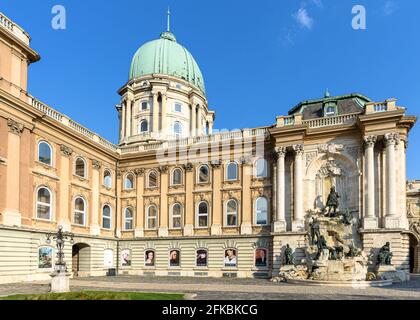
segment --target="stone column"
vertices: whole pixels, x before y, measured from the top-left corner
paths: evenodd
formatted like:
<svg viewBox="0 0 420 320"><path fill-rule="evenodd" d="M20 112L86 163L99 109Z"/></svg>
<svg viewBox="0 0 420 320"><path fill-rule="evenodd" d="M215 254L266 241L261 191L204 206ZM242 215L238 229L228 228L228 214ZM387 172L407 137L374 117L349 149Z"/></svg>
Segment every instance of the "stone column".
<svg viewBox="0 0 420 320"><path fill-rule="evenodd" d="M122 109L121 118L121 140L125 140L124 139L126 136L126 104L125 102L121 102Z"/></svg>
<svg viewBox="0 0 420 320"><path fill-rule="evenodd" d="M295 153L294 168L294 214L292 226L292 231L302 231L304 227L304 223L303 218L304 218L303 205L303 175L302 171L303 169L302 164L302 160L304 152L304 146L301 144L292 146Z"/></svg>
<svg viewBox="0 0 420 320"><path fill-rule="evenodd" d="M153 110L152 114L153 118L152 132L158 134L159 130L159 108L158 97L158 93L153 93Z"/></svg>
<svg viewBox="0 0 420 320"><path fill-rule="evenodd" d="M203 134L202 123L202 106L200 105L198 105L197 114L197 135L200 136Z"/></svg>
<svg viewBox="0 0 420 320"><path fill-rule="evenodd" d="M285 205L285 165L286 147L277 147L275 149L277 156L276 186L276 217L273 226L273 232L286 232Z"/></svg>
<svg viewBox="0 0 420 320"><path fill-rule="evenodd" d="M365 203L364 208L365 212L363 225L365 229L376 229L378 226L378 220L375 214L375 183L374 170L375 172L374 163L374 147L377 140L376 136L371 135L364 137L365 155L365 182L364 195Z"/></svg>
<svg viewBox="0 0 420 320"><path fill-rule="evenodd" d="M252 201L251 188L252 170L253 168L252 163L252 158L244 156L241 160L242 166L242 202L241 200L242 205L241 209L242 217L241 227L240 231L242 235L248 235L252 234L252 227L253 223L252 212Z"/></svg>
<svg viewBox="0 0 420 320"><path fill-rule="evenodd" d="M100 226L99 217L101 216L100 212L101 210L99 201L100 195L100 171L101 165L99 161L93 159L92 166L93 164L92 179L92 209L90 225L90 233L93 235L100 235Z"/></svg>
<svg viewBox="0 0 420 320"><path fill-rule="evenodd" d="M20 143L21 135L24 129L24 125L12 119L8 119L7 123L9 131L8 133L7 152L7 171L6 200L5 209L3 213L3 224L11 226L21 226L21 216L19 203L20 189Z"/></svg>
<svg viewBox="0 0 420 320"><path fill-rule="evenodd" d="M400 192L399 203L400 201L400 212L402 227L408 230L409 226L407 215L407 210L406 183L407 178L406 173L406 154L407 142L402 139L398 145L400 172L399 178Z"/></svg>
<svg viewBox="0 0 420 320"><path fill-rule="evenodd" d="M122 201L121 199L123 179L122 178L122 173L121 171L117 166L116 171L116 211L115 232L116 237L119 238L121 237L122 223L122 218L124 214L122 206Z"/></svg>
<svg viewBox="0 0 420 320"><path fill-rule="evenodd" d="M194 197L193 193L194 181L194 177L193 166L190 162L183 166L186 172L186 176L185 187L186 193L185 216L185 223L183 232L184 236L192 236L194 233L194 220L195 216Z"/></svg>
<svg viewBox="0 0 420 320"><path fill-rule="evenodd" d="M163 94L161 95L162 99L162 109L161 124L162 122L161 129L161 133L165 135L170 134L170 131L168 130L167 117L167 98L166 94Z"/></svg>
<svg viewBox="0 0 420 320"><path fill-rule="evenodd" d="M197 133L196 126L196 108L195 104L191 104L191 136L196 136L196 131Z"/></svg>
<svg viewBox="0 0 420 320"><path fill-rule="evenodd" d="M217 160L211 162L212 171L213 175L212 184L213 184L212 188L213 192L212 206L213 215L212 213L211 231L211 235L221 235L222 231L223 216L222 203L222 198L220 189L222 188L221 181L222 176L221 169L221 162Z"/></svg>
<svg viewBox="0 0 420 320"><path fill-rule="evenodd" d="M135 173L137 177L136 190L137 195L136 204L136 210L135 229L134 234L136 238L140 238L144 236L144 202L143 198L144 186L144 168L140 168L135 170Z"/></svg>
<svg viewBox="0 0 420 320"><path fill-rule="evenodd" d="M397 188L398 182L396 178L396 170L397 170L395 158L395 153L396 146L399 141L399 137L398 133L389 133L384 135L384 140L386 144L386 169L387 177L386 175L387 191L386 199L387 201L387 210L385 220L385 228L400 228L400 221L399 217L397 213Z"/></svg>
<svg viewBox="0 0 420 320"><path fill-rule="evenodd" d="M118 113L119 129L119 142L121 142L123 138L122 125L122 109L121 105L116 105L116 108Z"/></svg>
<svg viewBox="0 0 420 320"><path fill-rule="evenodd" d="M60 180L58 188L59 192L59 212L56 212L57 216L57 220L58 224L63 226L63 231L71 231L71 217L69 205L69 187L71 179L71 172L70 159L73 153L72 149L62 144L60 147L61 154L60 159Z"/></svg>
<svg viewBox="0 0 420 320"><path fill-rule="evenodd" d="M213 120L209 121L208 134L209 135L211 135L213 132L213 121L211 121Z"/></svg>
<svg viewBox="0 0 420 320"><path fill-rule="evenodd" d="M126 102L126 138L130 137L131 135L131 112L132 104L131 100L127 99Z"/></svg>
<svg viewBox="0 0 420 320"><path fill-rule="evenodd" d="M159 223L158 236L160 237L164 237L168 236L168 199L167 195L168 189L168 166L159 166L160 178L160 188L161 186L160 195L160 201L159 220L158 218Z"/></svg>

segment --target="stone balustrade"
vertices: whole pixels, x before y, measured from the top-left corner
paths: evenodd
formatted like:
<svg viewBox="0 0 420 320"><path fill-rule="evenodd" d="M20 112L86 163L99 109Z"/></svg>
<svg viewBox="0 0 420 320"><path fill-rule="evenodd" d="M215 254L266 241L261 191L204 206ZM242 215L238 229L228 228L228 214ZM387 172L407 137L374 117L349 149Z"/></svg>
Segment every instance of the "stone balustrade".
<svg viewBox="0 0 420 320"><path fill-rule="evenodd" d="M15 24L8 18L2 13L0 11L0 27L4 28L5 29L27 45L29 46L30 42L30 38L29 36L22 28Z"/></svg>
<svg viewBox="0 0 420 320"><path fill-rule="evenodd" d="M357 119L357 118L360 113L353 113L351 114L347 114L343 115L320 118L319 118L308 120L304 120L303 123L308 125L309 128L316 128L330 126L334 126L347 124L351 125L356 123Z"/></svg>

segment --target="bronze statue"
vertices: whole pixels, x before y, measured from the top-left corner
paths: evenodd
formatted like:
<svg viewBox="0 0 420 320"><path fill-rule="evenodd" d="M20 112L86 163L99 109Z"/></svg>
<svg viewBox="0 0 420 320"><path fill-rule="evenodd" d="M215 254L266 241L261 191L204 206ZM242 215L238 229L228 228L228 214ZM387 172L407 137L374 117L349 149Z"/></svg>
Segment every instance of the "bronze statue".
<svg viewBox="0 0 420 320"><path fill-rule="evenodd" d="M335 217L337 214L337 209L339 205L338 199L341 198L335 190L335 186L331 187L330 192L327 199L326 207L328 207L328 212L327 216L331 217ZM333 213L332 214L331 209L333 209Z"/></svg>
<svg viewBox="0 0 420 320"><path fill-rule="evenodd" d="M312 222L310 226L311 228L311 241L312 245L314 245L319 241L320 235L320 226L316 217L314 217ZM315 239L316 237L316 241Z"/></svg>
<svg viewBox="0 0 420 320"><path fill-rule="evenodd" d="M323 235L322 234L316 242L317 248L317 254L315 260L318 260L320 257L323 250L328 249L327 243Z"/></svg>
<svg viewBox="0 0 420 320"><path fill-rule="evenodd" d="M285 250L285 265L293 265L293 252L292 248L290 248L289 244L287 244Z"/></svg>
<svg viewBox="0 0 420 320"><path fill-rule="evenodd" d="M349 209L346 209L342 215L342 220L340 221L346 225L350 225L352 224L353 216Z"/></svg>
<svg viewBox="0 0 420 320"><path fill-rule="evenodd" d="M391 265L391 261L393 254L390 250L390 244L389 242L385 242L387 243L379 250L378 259L377 263L383 265Z"/></svg>

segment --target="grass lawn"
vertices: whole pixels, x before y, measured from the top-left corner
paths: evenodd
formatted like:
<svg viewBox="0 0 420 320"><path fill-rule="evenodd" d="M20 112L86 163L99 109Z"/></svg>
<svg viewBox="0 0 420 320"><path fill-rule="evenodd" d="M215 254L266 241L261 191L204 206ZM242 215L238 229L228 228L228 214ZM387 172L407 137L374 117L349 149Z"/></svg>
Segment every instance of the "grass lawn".
<svg viewBox="0 0 420 320"><path fill-rule="evenodd" d="M83 291L81 292L57 293L35 294L25 294L13 295L4 297L0 297L0 300L183 300L184 298L183 294L176 294L154 293L130 292L99 291Z"/></svg>

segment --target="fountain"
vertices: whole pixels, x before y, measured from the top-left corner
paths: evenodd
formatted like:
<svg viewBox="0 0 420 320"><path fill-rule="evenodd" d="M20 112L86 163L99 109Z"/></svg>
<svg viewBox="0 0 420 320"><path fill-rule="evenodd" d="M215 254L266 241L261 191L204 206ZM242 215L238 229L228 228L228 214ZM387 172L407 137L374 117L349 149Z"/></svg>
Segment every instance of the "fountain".
<svg viewBox="0 0 420 320"><path fill-rule="evenodd" d="M390 285L394 282L408 281L407 274L403 271L396 270L391 263L392 254L388 242L380 251L375 272L368 272L369 259L363 250L361 250L362 242L358 231L359 221L355 214L347 209L340 211L338 205L340 197L332 186L325 208L317 211L311 210L306 213L305 228L309 234L305 248L305 257L297 261L293 257L293 250L287 245L284 254L285 260L279 271L279 276L272 278L273 282L281 282L302 283L314 285L332 285L360 287Z"/></svg>

